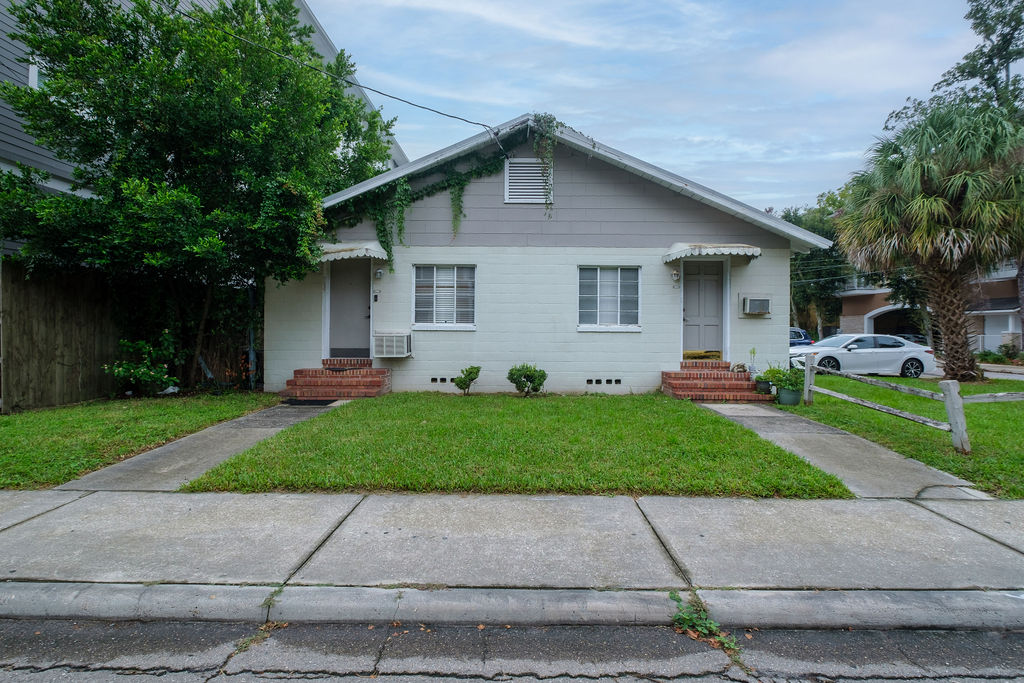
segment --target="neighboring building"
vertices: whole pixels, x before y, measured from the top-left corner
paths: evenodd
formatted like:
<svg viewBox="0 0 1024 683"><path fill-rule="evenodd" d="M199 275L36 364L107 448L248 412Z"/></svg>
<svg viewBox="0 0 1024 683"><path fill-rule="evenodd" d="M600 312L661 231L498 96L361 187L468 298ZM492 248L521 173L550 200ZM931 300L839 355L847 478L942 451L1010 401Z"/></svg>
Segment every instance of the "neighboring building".
<svg viewBox="0 0 1024 683"><path fill-rule="evenodd" d="M27 279L23 269L0 258L0 410L35 407L78 401L108 395L114 387L100 365L114 360L119 333L110 321L109 293L100 278L88 278L82 275ZM72 167L35 142L23 129L21 121L6 102L0 100L0 171L15 170L20 163L49 173L48 188L60 192L71 191ZM19 61L26 55L25 47L7 36L17 28L5 2L0 7L0 80L36 87L45 76L36 66ZM299 20L316 30L310 39L327 61L334 61L338 51L303 0L294 0L299 9ZM396 141L391 139L391 168L409 160ZM0 257L14 252L20 245L0 241ZM365 92L357 85L349 89L373 106ZM201 4L212 6L211 0L201 0Z"/></svg>
<svg viewBox="0 0 1024 683"><path fill-rule="evenodd" d="M1020 311L1016 278L1017 263L1010 261L990 273L973 281L970 286L971 345L976 350L995 350L1003 343L1021 344ZM891 290L871 285L861 276L853 276L848 282L846 290L840 294L843 301L841 320L841 333L880 333L885 334L928 333L918 329L905 306L887 301Z"/></svg>
<svg viewBox="0 0 1024 683"><path fill-rule="evenodd" d="M454 235L448 192L418 200L407 211L404 245L396 245L392 271L369 220L337 231L337 243L326 246L321 271L279 288L268 282L265 313L265 389L283 391L296 370L306 386L330 384L333 367L365 380L367 396L386 390L454 390L450 381L465 367L478 364L484 368L475 389L494 393L512 390L505 376L511 365L533 362L548 372L547 389L560 392L646 392L660 388L663 371L677 370L686 351L718 351L725 361L750 362L755 349L757 365L788 362L790 253L829 246L827 239L560 126L554 155L550 216L545 209L544 165L536 160L530 141L512 148L504 172L472 181L464 191L465 218ZM441 177L438 170L477 154L497 154L496 138L507 141L532 123L527 114L325 199L327 210L402 177L414 187Z"/></svg>

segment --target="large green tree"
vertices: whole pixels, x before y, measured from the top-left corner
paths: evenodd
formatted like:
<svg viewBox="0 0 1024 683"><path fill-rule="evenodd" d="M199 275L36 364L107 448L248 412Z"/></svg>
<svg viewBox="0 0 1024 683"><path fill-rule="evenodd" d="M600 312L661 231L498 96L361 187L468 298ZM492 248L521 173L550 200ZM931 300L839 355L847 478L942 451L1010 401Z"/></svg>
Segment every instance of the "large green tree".
<svg viewBox="0 0 1024 683"><path fill-rule="evenodd" d="M892 128L922 117L929 109L956 104L971 106L992 106L1001 108L1020 124L1024 125L1024 77L1013 72L1013 67L1024 58L1024 0L968 0L968 10L965 17L981 41L955 65L945 72L933 88L934 95L926 102L911 98L905 107L891 114L886 126ZM1017 286L1020 321L1024 326L1024 223L1009 227L1008 252L1000 258L1017 258Z"/></svg>
<svg viewBox="0 0 1024 683"><path fill-rule="evenodd" d="M854 176L846 211L839 221L838 242L854 264L866 270L888 270L911 265L925 283L930 307L941 334L947 379L971 380L981 376L968 344L965 285L972 276L1007 253L1010 230L1024 219L1021 189L1024 185L1021 151L1024 146L1024 132L1000 109L951 105L937 108L880 141L871 150L868 169Z"/></svg>
<svg viewBox="0 0 1024 683"><path fill-rule="evenodd" d="M327 235L320 198L380 172L388 160L390 125L344 86L354 67L344 53L326 65L310 40L312 29L299 23L292 0L235 0L209 9L138 0L126 7L113 0L16 0L10 10L19 28L10 35L27 46L26 60L38 65L45 76L39 89L0 84L0 94L24 120L27 132L74 166L77 193L47 194L37 174L6 175L0 183L0 236L25 241L21 257L30 268L97 269L117 283L125 317L134 321L135 334L152 338L169 326L197 360L211 314L230 319L232 311L215 311L225 291L263 282L268 276L282 282L302 277L317 263L318 241Z"/></svg>

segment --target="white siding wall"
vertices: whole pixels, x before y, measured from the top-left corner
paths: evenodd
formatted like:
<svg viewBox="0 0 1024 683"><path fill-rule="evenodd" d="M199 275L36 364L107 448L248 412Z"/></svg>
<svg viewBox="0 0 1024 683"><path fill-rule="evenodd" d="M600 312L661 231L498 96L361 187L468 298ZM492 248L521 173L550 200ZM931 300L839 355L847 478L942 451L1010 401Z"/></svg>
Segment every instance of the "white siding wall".
<svg viewBox="0 0 1024 683"><path fill-rule="evenodd" d="M660 387L662 370L677 369L680 358L680 289L670 276L676 265L661 263L662 249L641 248L627 249L583 248L571 250L546 248L401 247L396 250L395 270L374 283L379 295L373 310L374 328L379 331L410 331L412 322L413 270L417 264L467 264L476 266L476 331L413 331L413 358L376 360L375 365L393 368L393 388L397 391L422 390L458 391L449 384L432 383L430 378L453 377L465 366L480 365L484 369L474 390L488 392L513 390L505 375L510 367L521 362L534 363L549 373L546 389L559 392L604 391L618 393L653 391ZM578 265L641 266L641 332L577 332ZM786 314L746 319L733 307L730 325L736 334L730 349L733 359L746 360L751 345L759 346L758 359L784 361L788 350L788 324ZM733 270L735 280L745 288L760 270L765 274L780 265L788 269L787 250L769 250L764 268L741 266ZM783 311L788 310L783 274L783 288L758 280L757 294L770 294ZM621 379L621 384L587 384L586 379Z"/></svg>
<svg viewBox="0 0 1024 683"><path fill-rule="evenodd" d="M761 256L745 264L746 258L733 257L730 282L732 315L731 331L730 360L734 362L750 362L750 349L757 349L755 364L759 370L765 369L770 361L788 368L789 334L789 249L764 249ZM765 297L771 299L771 315L748 316L742 313L742 300L744 296Z"/></svg>
<svg viewBox="0 0 1024 683"><path fill-rule="evenodd" d="M264 386L266 391L281 391L295 369L320 367L322 351L322 302L324 275L323 268L317 272L312 273L303 280L291 282L284 286L278 286L275 281L268 279L265 292L264 351Z"/></svg>

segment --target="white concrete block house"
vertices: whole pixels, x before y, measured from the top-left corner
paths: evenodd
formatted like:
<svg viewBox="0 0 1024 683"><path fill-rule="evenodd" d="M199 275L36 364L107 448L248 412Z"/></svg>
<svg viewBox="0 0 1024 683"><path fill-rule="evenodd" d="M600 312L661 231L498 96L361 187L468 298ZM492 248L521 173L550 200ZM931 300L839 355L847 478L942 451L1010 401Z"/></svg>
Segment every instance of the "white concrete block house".
<svg viewBox="0 0 1024 683"><path fill-rule="evenodd" d="M268 281L265 314L265 388L295 397L322 398L379 395L387 390L457 392L451 381L465 367L478 364L483 370L474 392L513 392L505 376L512 365L527 362L548 371L545 390L555 392L647 393L664 387L672 393L713 400L749 400L749 375L727 373L729 363L748 362L755 347L757 366L788 362L789 254L829 245L826 240L762 211L597 142L566 127L558 127L551 179L551 209L546 212L542 164L534 158L530 114L325 198L325 211L344 213L347 202L399 178L407 178L413 188L437 180L440 168L471 156L499 154L498 139L508 155L504 171L472 181L464 190L464 217L457 233L453 233L450 197L446 191L414 202L407 211L404 244L396 245L390 268L370 220L336 231L336 242L326 245L320 269L303 280L280 286ZM720 350L721 361L681 367L684 351Z"/></svg>

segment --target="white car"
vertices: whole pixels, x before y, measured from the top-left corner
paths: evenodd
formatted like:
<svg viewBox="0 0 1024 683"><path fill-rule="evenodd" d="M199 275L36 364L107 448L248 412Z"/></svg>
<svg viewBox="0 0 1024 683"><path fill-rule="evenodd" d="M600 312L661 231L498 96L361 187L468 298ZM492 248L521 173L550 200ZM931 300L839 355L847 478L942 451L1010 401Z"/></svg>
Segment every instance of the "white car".
<svg viewBox="0 0 1024 683"><path fill-rule="evenodd" d="M888 374L916 378L926 372L935 371L934 350L895 336L876 334L838 334L826 338L810 346L790 348L790 366L803 368L807 357L818 367L857 374Z"/></svg>

